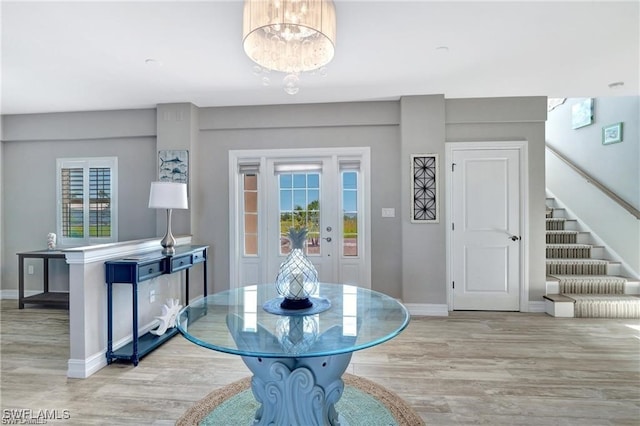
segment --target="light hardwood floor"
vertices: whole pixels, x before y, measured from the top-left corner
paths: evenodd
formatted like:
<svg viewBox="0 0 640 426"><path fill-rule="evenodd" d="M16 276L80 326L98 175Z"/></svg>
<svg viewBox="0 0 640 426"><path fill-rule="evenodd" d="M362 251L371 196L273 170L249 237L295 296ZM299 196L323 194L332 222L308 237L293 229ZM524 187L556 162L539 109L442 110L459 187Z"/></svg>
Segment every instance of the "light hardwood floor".
<svg viewBox="0 0 640 426"><path fill-rule="evenodd" d="M355 353L348 372L374 380L400 395L422 416L428 425L640 425L640 323L636 320L576 319L553 318L542 314L471 312L455 312L447 317L414 317L406 330L391 342ZM18 311L15 301L0 301L1 311L1 409L68 410L71 419L51 423L87 425L151 424L162 425L172 424L192 404L216 388L250 374L239 358L203 349L177 336L142 360L138 366L112 364L85 380L66 378L68 351L68 314L66 310L32 307Z"/></svg>

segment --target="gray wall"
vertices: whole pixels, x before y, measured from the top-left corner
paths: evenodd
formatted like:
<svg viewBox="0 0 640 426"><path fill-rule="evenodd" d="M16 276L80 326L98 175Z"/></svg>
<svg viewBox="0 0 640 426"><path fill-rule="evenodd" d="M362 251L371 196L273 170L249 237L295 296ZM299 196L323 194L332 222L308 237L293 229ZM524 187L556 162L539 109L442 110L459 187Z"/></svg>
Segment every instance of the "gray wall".
<svg viewBox="0 0 640 426"><path fill-rule="evenodd" d="M397 297L401 297L401 281L400 218L380 218L381 207L393 207L400 211L400 183L399 134L398 129L399 105L396 101L367 103L223 108L208 108L200 110L199 154L196 165L200 171L199 180L205 184L201 195L202 211L196 221L202 224L196 240L215 242L213 249L214 283L216 291L228 288L229 262L228 151L234 149L271 149L359 146L371 146L372 230L372 288Z"/></svg>
<svg viewBox="0 0 640 426"><path fill-rule="evenodd" d="M577 129L571 129L571 107L582 99L568 99L549 113L546 129L546 140L550 145L604 185L637 209L640 209L640 97L610 97L594 99L594 117L593 124ZM602 145L602 127L616 122L623 122L623 142L607 145Z"/></svg>
<svg viewBox="0 0 640 426"><path fill-rule="evenodd" d="M15 289L17 281L17 251L42 248L48 232L55 228L55 157L113 155L119 157L120 223L120 240L159 236L155 213L147 208L149 183L156 178L157 148L169 149L176 125L190 141L177 147L191 149L191 189L192 207L187 220L195 242L211 245L210 290L218 291L228 288L229 264L228 151L232 149L303 148L347 146L367 146L371 148L372 212L372 288L412 303L446 304L446 268L444 187L440 191L441 223L433 225L416 225L409 222L408 186L410 153L439 153L443 162L445 141L529 140L531 236L530 250L532 302L544 292L544 245L537 239L544 239L544 134L545 98L472 99L446 100L442 95L410 97L397 101L285 106L198 108L190 104L161 105L157 110L112 111L3 117L3 182L20 182L21 186L3 192L5 229L2 264L3 289ZM188 123L155 123L174 107L184 113ZM395 218L380 218L381 207L394 207L398 213ZM441 181L444 186L444 172L441 166ZM424 239L431 242L425 250Z"/></svg>
<svg viewBox="0 0 640 426"><path fill-rule="evenodd" d="M545 253L545 144L546 97L531 97L523 98L508 98L476 99L457 99L447 101L446 116L446 142L511 141L528 141L529 185L528 213L529 219L528 240L529 260L529 299L534 302L540 301L546 290Z"/></svg>
<svg viewBox="0 0 640 426"><path fill-rule="evenodd" d="M443 95L405 97L401 99L401 141L402 149L401 166L402 183L401 187L402 201L401 209L402 235L403 300L432 304L446 304L446 272L445 213L444 170L443 166L445 145L445 100ZM440 222L436 224L421 224L411 223L411 197L410 155L423 153L438 153L440 160Z"/></svg>
<svg viewBox="0 0 640 426"><path fill-rule="evenodd" d="M147 208L149 185L156 175L155 110L136 110L131 111L20 115L3 117L3 156L2 161L4 235L2 241L2 289L18 289L17 252L45 249L47 234L56 230L56 158L110 156L118 156L119 226L119 237L121 241L155 236L155 214ZM26 258L25 265L34 265L34 275L25 275L25 289L42 289L42 261ZM68 278L63 261L56 261L51 265L52 289L68 288Z"/></svg>

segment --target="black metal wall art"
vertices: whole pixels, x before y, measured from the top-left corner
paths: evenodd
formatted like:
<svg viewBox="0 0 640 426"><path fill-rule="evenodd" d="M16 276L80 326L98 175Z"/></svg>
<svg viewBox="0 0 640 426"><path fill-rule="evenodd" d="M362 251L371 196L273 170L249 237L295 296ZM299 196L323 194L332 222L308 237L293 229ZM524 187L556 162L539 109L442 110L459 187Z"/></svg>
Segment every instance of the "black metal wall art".
<svg viewBox="0 0 640 426"><path fill-rule="evenodd" d="M415 223L439 223L439 214L438 195L439 191L438 172L438 154L413 154L411 158L412 193L411 221Z"/></svg>

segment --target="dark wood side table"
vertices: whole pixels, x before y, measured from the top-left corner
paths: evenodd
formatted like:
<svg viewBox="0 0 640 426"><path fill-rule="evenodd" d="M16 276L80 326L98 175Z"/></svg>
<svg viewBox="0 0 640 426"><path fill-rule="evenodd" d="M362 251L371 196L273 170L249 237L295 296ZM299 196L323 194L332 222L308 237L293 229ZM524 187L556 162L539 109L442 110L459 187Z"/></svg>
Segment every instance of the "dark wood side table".
<svg viewBox="0 0 640 426"><path fill-rule="evenodd" d="M141 358L178 333L177 327L167 330L165 334L158 336L148 332L139 337L138 328L138 284L164 274L171 274L185 270L185 292L186 300L185 307L189 302L189 269L200 263L203 267L203 297L207 297L207 252L208 246L187 245L185 246L176 246L176 253L172 256L164 255L159 251L147 253L137 256L114 260L105 262L105 267L107 290L107 333L108 337L106 357L108 365L115 360L126 360L137 366ZM132 341L119 349L113 350L113 284L126 284L131 285L132 295L132 314L133 318L132 329Z"/></svg>
<svg viewBox="0 0 640 426"><path fill-rule="evenodd" d="M18 281L18 305L19 309L23 309L25 304L42 304L66 307L68 310L69 304L69 292L49 292L49 261L52 259L65 259L65 254L59 250L40 250L34 251L17 253L18 257L19 280ZM44 270L43 271L43 292L31 296L25 297L24 292L24 258L34 258L43 259Z"/></svg>

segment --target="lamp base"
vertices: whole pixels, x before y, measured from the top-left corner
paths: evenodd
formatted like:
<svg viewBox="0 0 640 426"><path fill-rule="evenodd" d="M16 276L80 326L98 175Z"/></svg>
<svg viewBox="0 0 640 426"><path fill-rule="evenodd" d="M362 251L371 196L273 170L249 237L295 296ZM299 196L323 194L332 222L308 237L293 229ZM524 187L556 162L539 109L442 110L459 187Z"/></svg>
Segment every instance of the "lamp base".
<svg viewBox="0 0 640 426"><path fill-rule="evenodd" d="M163 256L164 255L171 256L175 255L175 249L172 245L171 247L164 247L162 251Z"/></svg>
<svg viewBox="0 0 640 426"><path fill-rule="evenodd" d="M165 255L171 256L175 254L175 248L174 248L176 241L171 231L171 223L172 209L167 209L167 230L161 242L161 246L163 247L162 254Z"/></svg>

